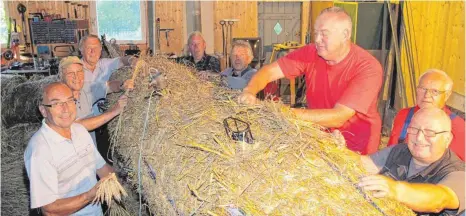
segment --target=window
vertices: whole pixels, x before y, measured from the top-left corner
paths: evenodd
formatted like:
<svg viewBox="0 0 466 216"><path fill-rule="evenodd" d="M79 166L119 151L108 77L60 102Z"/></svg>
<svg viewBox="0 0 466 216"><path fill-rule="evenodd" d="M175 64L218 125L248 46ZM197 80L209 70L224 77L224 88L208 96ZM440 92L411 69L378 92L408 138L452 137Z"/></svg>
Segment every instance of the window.
<svg viewBox="0 0 466 216"><path fill-rule="evenodd" d="M145 42L145 16L145 6L144 2L138 1L111 1L99 0L95 2L96 14L95 14L97 22L96 29L99 36L105 34L108 41L114 37L118 43L138 43Z"/></svg>
<svg viewBox="0 0 466 216"><path fill-rule="evenodd" d="M0 18L0 43L3 48L7 47L8 37L8 20L5 11L6 6L4 2L5 1L0 1L0 11L2 12Z"/></svg>

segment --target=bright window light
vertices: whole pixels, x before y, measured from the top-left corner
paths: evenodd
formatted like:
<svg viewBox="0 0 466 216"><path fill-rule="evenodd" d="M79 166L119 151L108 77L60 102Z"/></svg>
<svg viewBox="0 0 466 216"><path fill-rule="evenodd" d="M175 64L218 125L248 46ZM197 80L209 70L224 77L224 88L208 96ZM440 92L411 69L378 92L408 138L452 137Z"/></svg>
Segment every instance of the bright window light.
<svg viewBox="0 0 466 216"><path fill-rule="evenodd" d="M143 33L142 28L143 24L141 14L141 1L110 1L100 0L96 2L97 21L98 29L98 34L101 35L105 34L108 41L109 39L114 38L118 41L138 41L143 40Z"/></svg>

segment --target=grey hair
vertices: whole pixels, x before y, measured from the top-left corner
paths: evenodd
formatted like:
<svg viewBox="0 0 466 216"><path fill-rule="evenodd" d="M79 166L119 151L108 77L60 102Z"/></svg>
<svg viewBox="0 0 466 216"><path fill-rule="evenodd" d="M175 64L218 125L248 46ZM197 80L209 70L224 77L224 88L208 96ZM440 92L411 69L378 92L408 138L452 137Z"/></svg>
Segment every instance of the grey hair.
<svg viewBox="0 0 466 216"><path fill-rule="evenodd" d="M350 16L343 8L335 6L332 7L326 8L322 10L318 16L319 17L324 14L329 13L337 14L340 15L340 20L346 21L350 31L350 36L352 32L352 20Z"/></svg>
<svg viewBox="0 0 466 216"><path fill-rule="evenodd" d="M191 32L188 37L188 45L191 44L192 38L192 37L197 36L201 37L205 44L205 40L203 34L199 31L193 31L195 32Z"/></svg>
<svg viewBox="0 0 466 216"><path fill-rule="evenodd" d="M420 76L419 81L419 82L423 79L425 75L434 73L443 76L445 83L445 87L447 91L453 90L452 89L453 85L453 81L448 75L445 71L439 70L440 69L430 68L432 69L427 69L426 72L425 72Z"/></svg>
<svg viewBox="0 0 466 216"><path fill-rule="evenodd" d="M88 38L94 38L98 40L99 42L99 44L101 44L101 40L100 39L97 35L92 34L88 34L90 35L87 35L81 38L80 42L79 43L79 49L81 52L81 53L83 52L82 47L83 49L84 44Z"/></svg>
<svg viewBox="0 0 466 216"><path fill-rule="evenodd" d="M239 47L246 48L248 53L248 56L251 57L251 61L253 57L254 57L252 49L250 43L246 41L242 40L238 40L234 42L233 42L231 50L230 56L233 56L233 51L235 47Z"/></svg>

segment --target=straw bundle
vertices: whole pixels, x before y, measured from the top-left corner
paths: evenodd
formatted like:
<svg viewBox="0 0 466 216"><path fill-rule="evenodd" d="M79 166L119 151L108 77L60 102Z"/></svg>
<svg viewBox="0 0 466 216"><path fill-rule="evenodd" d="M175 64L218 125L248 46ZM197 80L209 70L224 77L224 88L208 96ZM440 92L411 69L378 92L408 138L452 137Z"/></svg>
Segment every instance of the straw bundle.
<svg viewBox="0 0 466 216"><path fill-rule="evenodd" d="M19 124L7 129L2 127L1 148L1 192L1 211L3 215L20 216L29 215L29 183L25 168L23 157L24 151L30 138L39 128L41 124Z"/></svg>
<svg viewBox="0 0 466 216"><path fill-rule="evenodd" d="M28 81L17 85L10 89L7 94L2 95L1 101L2 115L2 122L5 127L9 127L14 124L21 123L29 123L40 122L41 118L42 118L38 108L41 99L42 89L47 84L58 81L58 77L54 75L55 76L49 76L39 80Z"/></svg>
<svg viewBox="0 0 466 216"><path fill-rule="evenodd" d="M96 196L92 202L93 203L102 203L106 202L110 209L112 207L113 199L118 202L121 202L122 198L123 197L127 196L127 194L125 190L120 184L117 179L115 173L110 173L109 175L99 181L100 182L97 189Z"/></svg>
<svg viewBox="0 0 466 216"><path fill-rule="evenodd" d="M359 156L338 144L337 140L317 125L297 119L287 107L280 103L267 101L251 106L236 104L236 98L239 93L198 79L194 72L187 68L160 57L145 57L146 66L156 68L167 76L167 88L153 95L148 86L149 78L140 76L135 80L136 88L130 95L130 101L123 114L111 123L110 128L113 137L112 142L116 151L132 172L129 181L137 187L139 171L142 177L141 190L152 212L158 215L190 215L195 213L213 215L236 215L243 212L248 215L414 215L408 208L395 201L388 199L375 199L360 191L355 185L364 174L358 161ZM233 117L249 123L255 143L251 144L232 140L230 135L226 133L223 120L229 117ZM131 75L127 69L123 69L113 77L122 80ZM119 95L113 95L110 100L115 101Z"/></svg>

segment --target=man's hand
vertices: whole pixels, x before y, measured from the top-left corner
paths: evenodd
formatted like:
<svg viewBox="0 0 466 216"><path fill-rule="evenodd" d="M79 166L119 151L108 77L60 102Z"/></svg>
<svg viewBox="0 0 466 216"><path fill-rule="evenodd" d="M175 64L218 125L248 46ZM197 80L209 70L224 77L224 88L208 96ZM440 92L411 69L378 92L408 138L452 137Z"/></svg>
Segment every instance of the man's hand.
<svg viewBox="0 0 466 216"><path fill-rule="evenodd" d="M126 105L127 105L128 97L124 94L122 95L121 95L116 104L112 107L112 111L114 111L118 113L119 115L123 110Z"/></svg>
<svg viewBox="0 0 466 216"><path fill-rule="evenodd" d="M238 97L238 103L244 104L248 104L251 105L255 104L257 99L255 95L247 91L243 91Z"/></svg>
<svg viewBox="0 0 466 216"><path fill-rule="evenodd" d="M121 87L123 91L130 90L128 91L132 91L134 88L134 81L133 79L129 79L125 81Z"/></svg>
<svg viewBox="0 0 466 216"><path fill-rule="evenodd" d="M206 71L199 71L198 74L200 79L205 80L209 80L209 78L214 76L218 76L219 74L208 70Z"/></svg>
<svg viewBox="0 0 466 216"><path fill-rule="evenodd" d="M340 131L338 130L334 130L332 133L332 134L337 142L337 143L339 146L344 147L346 146L346 142L344 137Z"/></svg>
<svg viewBox="0 0 466 216"><path fill-rule="evenodd" d="M86 198L88 202L92 202L96 196L97 191L99 186L101 182L101 179L100 181L96 183L97 184L93 186L95 187L93 187L88 191L87 191L85 195L86 195Z"/></svg>
<svg viewBox="0 0 466 216"><path fill-rule="evenodd" d="M365 191L374 191L373 196L378 198L385 197L389 197L398 200L397 193L397 189L398 183L394 180L388 177L381 175L373 175L362 178L358 184L358 186L362 188Z"/></svg>

